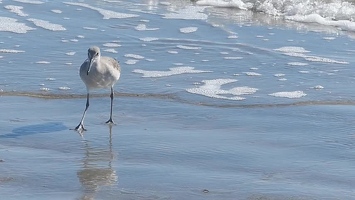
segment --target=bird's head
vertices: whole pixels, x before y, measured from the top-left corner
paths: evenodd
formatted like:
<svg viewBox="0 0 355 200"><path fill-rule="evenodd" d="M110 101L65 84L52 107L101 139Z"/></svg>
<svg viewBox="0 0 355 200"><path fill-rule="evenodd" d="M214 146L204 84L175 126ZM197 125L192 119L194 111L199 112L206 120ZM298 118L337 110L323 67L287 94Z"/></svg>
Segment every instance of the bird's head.
<svg viewBox="0 0 355 200"><path fill-rule="evenodd" d="M95 46L93 46L88 49L88 54L89 66L87 71L87 75L88 75L91 69L91 67L95 60L97 60L100 56L100 51L99 47Z"/></svg>

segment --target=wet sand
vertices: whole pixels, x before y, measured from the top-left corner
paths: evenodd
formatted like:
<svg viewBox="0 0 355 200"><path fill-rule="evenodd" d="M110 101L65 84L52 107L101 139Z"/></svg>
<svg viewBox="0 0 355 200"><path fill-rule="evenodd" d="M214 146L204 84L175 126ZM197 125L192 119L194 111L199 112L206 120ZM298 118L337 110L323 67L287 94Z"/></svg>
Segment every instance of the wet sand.
<svg viewBox="0 0 355 200"><path fill-rule="evenodd" d="M0 192L5 199L157 199L257 199L320 199L351 198L354 193L353 179L355 172L353 168L354 120L351 116L355 109L351 106L317 105L258 108L224 108L189 105L169 100L126 97L116 98L114 116L117 124L111 127L104 123L109 114L109 98L93 98L85 122L87 130L82 139L76 131L69 130L77 125L86 99L42 99L26 97L3 97L1 106L2 114L0 125L3 129L0 136L0 175Z"/></svg>

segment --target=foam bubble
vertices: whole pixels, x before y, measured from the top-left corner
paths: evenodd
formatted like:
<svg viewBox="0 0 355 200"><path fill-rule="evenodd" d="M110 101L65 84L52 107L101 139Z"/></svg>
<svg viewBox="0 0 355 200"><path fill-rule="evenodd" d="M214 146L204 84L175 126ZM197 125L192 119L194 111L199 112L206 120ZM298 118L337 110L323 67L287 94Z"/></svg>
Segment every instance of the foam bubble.
<svg viewBox="0 0 355 200"><path fill-rule="evenodd" d="M179 67L169 68L169 71L150 71L138 69L133 70L134 73L140 73L144 75L141 77L152 77L150 78L157 77L164 77L169 76L182 74L201 73L211 72L212 71L195 70L194 67L182 66L184 67Z"/></svg>
<svg viewBox="0 0 355 200"><path fill-rule="evenodd" d="M34 4L42 4L45 2L33 0L12 0L14 1L23 3Z"/></svg>
<svg viewBox="0 0 355 200"><path fill-rule="evenodd" d="M97 30L97 28L93 27L83 27L83 29L90 30Z"/></svg>
<svg viewBox="0 0 355 200"><path fill-rule="evenodd" d="M21 50L6 49L0 49L0 53L21 53L26 52Z"/></svg>
<svg viewBox="0 0 355 200"><path fill-rule="evenodd" d="M139 31L152 31L160 29L158 28L146 28L148 27L144 24L140 24L136 26L135 29Z"/></svg>
<svg viewBox="0 0 355 200"><path fill-rule="evenodd" d="M323 37L324 40L335 40L337 38L333 37Z"/></svg>
<svg viewBox="0 0 355 200"><path fill-rule="evenodd" d="M306 96L306 94L302 91L294 91L290 92L278 92L270 94L268 95L276 97L289 98L300 98Z"/></svg>
<svg viewBox="0 0 355 200"><path fill-rule="evenodd" d="M11 12L17 14L19 16L25 17L29 15L24 13L23 13L22 9L24 8L22 6L6 5L5 8Z"/></svg>
<svg viewBox="0 0 355 200"><path fill-rule="evenodd" d="M244 58L242 57L224 57L224 59L229 60L240 60Z"/></svg>
<svg viewBox="0 0 355 200"><path fill-rule="evenodd" d="M60 87L57 89L62 90L70 90L70 88L65 86L61 86L63 87Z"/></svg>
<svg viewBox="0 0 355 200"><path fill-rule="evenodd" d="M228 36L228 39L237 39L239 37L236 35L232 35Z"/></svg>
<svg viewBox="0 0 355 200"><path fill-rule="evenodd" d="M27 33L27 31L34 30L35 28L30 27L26 25L23 23L18 23L16 19L5 17L0 17L0 31L4 31L16 33Z"/></svg>
<svg viewBox="0 0 355 200"><path fill-rule="evenodd" d="M169 2L159 2L159 4L166 6L168 6L172 4Z"/></svg>
<svg viewBox="0 0 355 200"><path fill-rule="evenodd" d="M46 61L38 61L35 63L40 64L50 64L50 62Z"/></svg>
<svg viewBox="0 0 355 200"><path fill-rule="evenodd" d="M195 3L198 5L203 6L213 6L218 7L233 8L237 8L243 10L247 10L253 7L253 4L251 3L245 3L241 0L234 0L230 1L220 0L199 0Z"/></svg>
<svg viewBox="0 0 355 200"><path fill-rule="evenodd" d="M274 50L282 52L286 52L301 53L306 53L311 52L306 50L302 47L290 46L286 46L284 47L283 47L275 49Z"/></svg>
<svg viewBox="0 0 355 200"><path fill-rule="evenodd" d="M171 13L164 14L164 17L162 18L171 19L178 19L195 20L206 20L208 17L209 16L203 13L203 12L205 8L204 7L188 6L184 8L175 12Z"/></svg>
<svg viewBox="0 0 355 200"><path fill-rule="evenodd" d="M275 77L284 77L286 75L284 74L280 73L278 74L274 74Z"/></svg>
<svg viewBox="0 0 355 200"><path fill-rule="evenodd" d="M76 52L67 52L66 55L72 56L76 54Z"/></svg>
<svg viewBox="0 0 355 200"><path fill-rule="evenodd" d="M261 74L260 73L252 72L244 72L244 74L246 74L248 76L261 76Z"/></svg>
<svg viewBox="0 0 355 200"><path fill-rule="evenodd" d="M312 88L318 90L324 89L324 87L320 85L317 85Z"/></svg>
<svg viewBox="0 0 355 200"><path fill-rule="evenodd" d="M314 23L316 23L329 26L334 26L339 28L343 30L350 31L355 31L355 23L349 20L335 20L322 17L320 14L313 13L313 14L306 15L302 15L298 14L291 16L286 16L285 19L299 22Z"/></svg>
<svg viewBox="0 0 355 200"><path fill-rule="evenodd" d="M46 91L44 92L49 91L50 91L50 89L45 87L40 88L41 91Z"/></svg>
<svg viewBox="0 0 355 200"><path fill-rule="evenodd" d="M307 71L301 70L303 71L299 71L299 73L304 74L309 74L311 72Z"/></svg>
<svg viewBox="0 0 355 200"><path fill-rule="evenodd" d="M62 25L56 24L51 23L47 21L38 19L31 18L29 19L26 20L33 22L36 26L49 30L54 31L62 31L66 30Z"/></svg>
<svg viewBox="0 0 355 200"><path fill-rule="evenodd" d="M140 55L134 54L125 54L124 56L128 58L140 59L144 59L144 57Z"/></svg>
<svg viewBox="0 0 355 200"><path fill-rule="evenodd" d="M178 54L178 52L176 51L170 50L166 52L169 52L167 53L174 54Z"/></svg>
<svg viewBox="0 0 355 200"><path fill-rule="evenodd" d="M283 54L288 56L297 57L303 58L308 61L326 63L345 64L349 64L348 62L344 61L335 60L333 59L316 56L305 55L307 54L304 54L310 52L306 50L302 47L285 46L287 47L282 47L274 50L278 51L283 52Z"/></svg>
<svg viewBox="0 0 355 200"><path fill-rule="evenodd" d="M293 66L307 66L308 64L309 63L295 62L291 62L287 63L288 65Z"/></svg>
<svg viewBox="0 0 355 200"><path fill-rule="evenodd" d="M140 40L145 42L149 42L157 40L159 40L159 38L151 37L146 37L144 38L139 38Z"/></svg>
<svg viewBox="0 0 355 200"><path fill-rule="evenodd" d="M126 61L125 64L129 65L133 65L137 63L139 60L130 59Z"/></svg>
<svg viewBox="0 0 355 200"><path fill-rule="evenodd" d="M115 49L111 48L103 50L106 52L113 53L118 53Z"/></svg>
<svg viewBox="0 0 355 200"><path fill-rule="evenodd" d="M189 50L196 50L201 49L201 47L191 46L181 45L177 45L177 48Z"/></svg>
<svg viewBox="0 0 355 200"><path fill-rule="evenodd" d="M180 32L183 33L189 33L196 32L198 28L196 27L183 27L185 28L180 28Z"/></svg>
<svg viewBox="0 0 355 200"><path fill-rule="evenodd" d="M53 9L55 10L51 10L52 12L57 14L61 14L62 12L63 11L59 10Z"/></svg>
<svg viewBox="0 0 355 200"><path fill-rule="evenodd" d="M201 85L194 83L199 87L187 89L186 91L190 93L197 94L205 96L212 98L222 99L235 100L244 100L245 98L239 96L244 95L248 95L253 94L259 89L243 86L245 87L235 87L228 90L221 89L222 85L223 85L236 82L238 80L232 79L215 79L211 80L204 80L202 81L203 85Z"/></svg>
<svg viewBox="0 0 355 200"><path fill-rule="evenodd" d="M103 44L103 46L108 47L114 48L122 46L119 44L115 43L111 42L113 43L107 43Z"/></svg>
<svg viewBox="0 0 355 200"><path fill-rule="evenodd" d="M65 2L64 2L65 4L70 5L78 6L88 8L97 11L102 15L103 15L103 19L109 19L114 18L118 19L127 18L138 17L139 15L123 13L115 12L116 11L107 10L99 8L94 7L84 3Z"/></svg>

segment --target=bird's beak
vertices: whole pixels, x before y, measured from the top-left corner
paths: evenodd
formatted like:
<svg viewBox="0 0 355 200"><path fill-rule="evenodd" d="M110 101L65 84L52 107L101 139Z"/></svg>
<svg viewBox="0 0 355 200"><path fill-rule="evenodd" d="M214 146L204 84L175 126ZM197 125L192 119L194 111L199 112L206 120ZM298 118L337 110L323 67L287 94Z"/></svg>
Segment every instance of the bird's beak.
<svg viewBox="0 0 355 200"><path fill-rule="evenodd" d="M93 57L89 59L89 66L87 71L87 75L88 75L91 69L93 62L94 57L93 59Z"/></svg>

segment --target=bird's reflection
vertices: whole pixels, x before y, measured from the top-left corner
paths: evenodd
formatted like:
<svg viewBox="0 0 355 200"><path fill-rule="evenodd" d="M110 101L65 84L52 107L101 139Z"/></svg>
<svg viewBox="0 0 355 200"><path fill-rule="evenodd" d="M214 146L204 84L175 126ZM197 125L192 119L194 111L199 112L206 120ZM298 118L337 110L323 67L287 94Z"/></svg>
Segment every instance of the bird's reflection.
<svg viewBox="0 0 355 200"><path fill-rule="evenodd" d="M80 199L84 200L95 199L95 195L100 189L100 187L107 186L111 186L117 183L118 177L115 171L112 166L112 162L114 158L114 153L112 149L112 126L109 126L109 139L108 143L109 143L108 147L103 149L101 148L94 148L90 146L88 141L84 141L84 146L85 154L82 161L82 165L81 169L77 173L77 175L81 184L83 188L83 194Z"/></svg>

